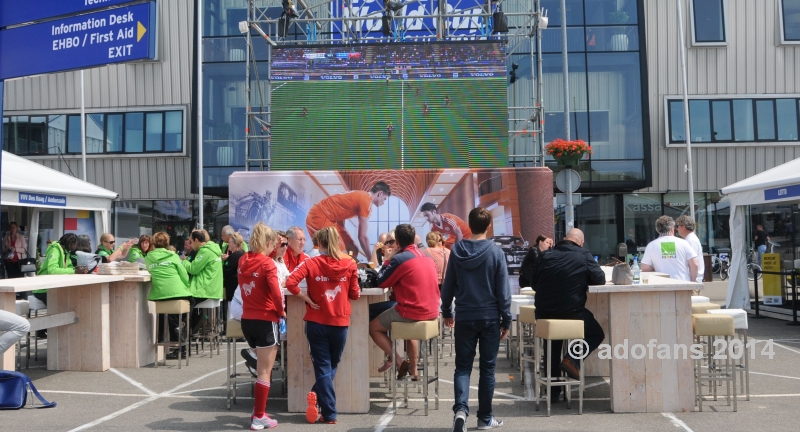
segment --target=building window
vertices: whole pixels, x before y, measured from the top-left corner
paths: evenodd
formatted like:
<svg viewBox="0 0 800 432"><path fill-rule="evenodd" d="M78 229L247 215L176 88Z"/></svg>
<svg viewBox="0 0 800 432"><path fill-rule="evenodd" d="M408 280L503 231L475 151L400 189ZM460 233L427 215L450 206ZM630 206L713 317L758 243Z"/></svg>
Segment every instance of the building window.
<svg viewBox="0 0 800 432"><path fill-rule="evenodd" d="M691 15L693 27L693 44L698 45L722 45L726 44L725 12L725 0L693 0L691 6Z"/></svg>
<svg viewBox="0 0 800 432"><path fill-rule="evenodd" d="M742 98L740 99L690 99L689 106L692 143L700 144L765 142L796 143L800 142L800 121L798 105L800 98L784 98L754 99ZM683 113L683 101L679 99L669 99L666 104L668 123L668 144L685 144L685 133Z"/></svg>
<svg viewBox="0 0 800 432"><path fill-rule="evenodd" d="M781 0L781 12L782 42L785 43L800 43L800 0Z"/></svg>
<svg viewBox="0 0 800 432"><path fill-rule="evenodd" d="M91 113L86 115L86 154L161 152L172 153L182 152L184 147L184 111L159 111L154 112L104 113ZM82 150L80 114L54 114L35 116L12 116L3 118L3 149L22 156L68 154L80 154Z"/></svg>

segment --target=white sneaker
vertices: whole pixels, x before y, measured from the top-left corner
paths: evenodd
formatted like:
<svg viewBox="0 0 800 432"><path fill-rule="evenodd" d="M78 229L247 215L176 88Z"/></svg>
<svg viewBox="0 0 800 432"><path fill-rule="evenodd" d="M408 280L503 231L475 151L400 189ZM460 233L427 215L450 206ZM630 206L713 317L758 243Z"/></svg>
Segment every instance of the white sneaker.
<svg viewBox="0 0 800 432"><path fill-rule="evenodd" d="M458 411L454 417L453 422L453 432L466 432L467 430L466 424L467 414L463 411Z"/></svg>
<svg viewBox="0 0 800 432"><path fill-rule="evenodd" d="M272 428L276 427L279 423L265 414L262 418L252 417L250 430L260 430Z"/></svg>
<svg viewBox="0 0 800 432"><path fill-rule="evenodd" d="M503 426L503 421L499 420L494 417L492 417L490 421L487 423L483 422L482 420L478 419L477 424L478 422L478 430L485 430L492 429L494 428Z"/></svg>

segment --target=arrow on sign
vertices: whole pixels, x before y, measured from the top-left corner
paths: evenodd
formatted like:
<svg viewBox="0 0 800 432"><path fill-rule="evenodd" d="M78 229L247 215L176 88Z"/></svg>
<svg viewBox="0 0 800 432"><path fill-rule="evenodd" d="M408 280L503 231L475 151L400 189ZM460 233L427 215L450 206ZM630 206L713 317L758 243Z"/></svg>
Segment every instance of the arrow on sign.
<svg viewBox="0 0 800 432"><path fill-rule="evenodd" d="M147 31L145 27L143 26L141 22L137 22L138 26L137 31L137 42L139 42Z"/></svg>

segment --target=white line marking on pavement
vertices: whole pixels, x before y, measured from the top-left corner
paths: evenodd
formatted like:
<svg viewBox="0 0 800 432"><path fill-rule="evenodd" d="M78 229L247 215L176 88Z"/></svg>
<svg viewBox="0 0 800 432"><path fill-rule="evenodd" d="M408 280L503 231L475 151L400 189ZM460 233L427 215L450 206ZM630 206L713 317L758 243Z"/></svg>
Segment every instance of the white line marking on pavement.
<svg viewBox="0 0 800 432"><path fill-rule="evenodd" d="M527 400L526 398L511 394L495 391L494 394L498 396L502 396L517 400ZM439 381L442 382L450 384L455 384L451 381L445 380L440 378ZM474 390L478 390L478 386L470 386L469 388Z"/></svg>
<svg viewBox="0 0 800 432"><path fill-rule="evenodd" d="M114 368L109 368L110 371L128 382L145 393L151 396L156 395L156 393L145 387L144 387L142 383L136 381Z"/></svg>
<svg viewBox="0 0 800 432"><path fill-rule="evenodd" d="M147 397L149 395L141 394L131 394L115 393L93 392L72 391L52 390L37 390L41 393L67 394L76 395L104 396L132 397L143 398Z"/></svg>
<svg viewBox="0 0 800 432"><path fill-rule="evenodd" d="M677 427L682 429L687 432L695 432L690 428L682 421L676 417L671 413L662 413L662 414L665 418L669 419L672 424Z"/></svg>
<svg viewBox="0 0 800 432"><path fill-rule="evenodd" d="M76 432L88 429L124 414L156 400L161 396L155 395L129 406L121 410L115 412L89 423L83 425L73 429L68 432Z"/></svg>
<svg viewBox="0 0 800 432"><path fill-rule="evenodd" d="M189 386L193 384L216 374L227 370L227 366L226 368L222 368L208 373L204 375L193 380L189 381L161 394L167 395L171 395L179 390ZM236 364L238 365L245 363L243 361Z"/></svg>
<svg viewBox="0 0 800 432"><path fill-rule="evenodd" d="M373 432L382 432L391 421L393 419L394 413L391 405L389 405L380 419L378 425L377 424Z"/></svg>
<svg viewBox="0 0 800 432"><path fill-rule="evenodd" d="M796 380L800 380L800 377L796 377L790 376L779 375L750 371L751 374L761 375L779 378L792 379Z"/></svg>
<svg viewBox="0 0 800 432"><path fill-rule="evenodd" d="M70 430L69 432L76 432L88 429L124 414L163 397L182 397L180 396L173 396L172 393L191 385L216 374L227 370L227 367L225 367L208 373L197 378L182 384L172 389L149 397L132 405L110 414L94 421ZM185 396L188 398L192 398L192 396Z"/></svg>

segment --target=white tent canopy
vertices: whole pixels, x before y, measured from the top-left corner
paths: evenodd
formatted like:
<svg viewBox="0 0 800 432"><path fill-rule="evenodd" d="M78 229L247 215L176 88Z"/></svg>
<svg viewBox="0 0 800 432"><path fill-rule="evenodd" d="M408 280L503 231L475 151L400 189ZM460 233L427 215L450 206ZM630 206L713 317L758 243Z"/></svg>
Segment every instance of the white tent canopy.
<svg viewBox="0 0 800 432"><path fill-rule="evenodd" d="M2 205L25 206L48 208L107 211L111 210L111 202L118 197L117 193L100 187L7 152L3 151L2 160ZM45 196L44 201L36 201L41 196Z"/></svg>
<svg viewBox="0 0 800 432"><path fill-rule="evenodd" d="M737 308L750 309L749 287L747 277L746 245L748 241L745 237L746 223L746 206L768 203L776 203L790 201L800 201L800 159L796 159L723 188L720 192L729 198L731 209L730 223L731 249L731 260L730 277L726 303L728 308Z"/></svg>

